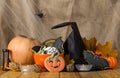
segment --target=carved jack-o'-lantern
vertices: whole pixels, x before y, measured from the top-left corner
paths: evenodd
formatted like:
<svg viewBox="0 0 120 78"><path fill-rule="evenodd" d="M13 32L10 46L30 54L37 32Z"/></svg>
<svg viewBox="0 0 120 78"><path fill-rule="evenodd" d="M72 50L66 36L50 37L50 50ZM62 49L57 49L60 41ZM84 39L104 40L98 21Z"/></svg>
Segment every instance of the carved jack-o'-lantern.
<svg viewBox="0 0 120 78"><path fill-rule="evenodd" d="M47 70L51 72L58 72L63 70L65 66L65 62L63 58L63 57L57 55L53 55L48 57L47 57L44 62L44 64Z"/></svg>

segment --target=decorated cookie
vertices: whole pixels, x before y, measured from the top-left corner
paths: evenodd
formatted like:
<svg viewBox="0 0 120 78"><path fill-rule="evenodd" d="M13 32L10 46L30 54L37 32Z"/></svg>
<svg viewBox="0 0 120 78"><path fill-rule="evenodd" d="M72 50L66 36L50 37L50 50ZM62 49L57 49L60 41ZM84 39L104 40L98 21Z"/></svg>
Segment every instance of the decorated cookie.
<svg viewBox="0 0 120 78"><path fill-rule="evenodd" d="M63 70L65 66L65 62L63 58L64 57L62 57L57 54L58 55L54 54L50 56L45 59L44 64L47 70L51 72L59 72Z"/></svg>

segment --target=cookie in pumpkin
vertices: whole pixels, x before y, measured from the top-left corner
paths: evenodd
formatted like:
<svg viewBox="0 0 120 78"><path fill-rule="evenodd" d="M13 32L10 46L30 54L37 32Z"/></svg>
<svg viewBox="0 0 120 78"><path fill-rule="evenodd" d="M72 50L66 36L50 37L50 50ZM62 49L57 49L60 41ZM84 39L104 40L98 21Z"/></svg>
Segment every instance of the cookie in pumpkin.
<svg viewBox="0 0 120 78"><path fill-rule="evenodd" d="M51 72L59 72L63 70L65 66L65 62L63 58L64 57L59 56L58 53L55 53L45 59L44 64L47 70Z"/></svg>

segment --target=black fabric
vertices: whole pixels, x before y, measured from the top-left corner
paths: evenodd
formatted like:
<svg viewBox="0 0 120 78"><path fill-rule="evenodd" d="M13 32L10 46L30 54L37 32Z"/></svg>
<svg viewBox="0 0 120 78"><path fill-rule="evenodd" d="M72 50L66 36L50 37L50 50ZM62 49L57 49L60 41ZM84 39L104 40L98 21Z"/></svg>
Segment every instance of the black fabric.
<svg viewBox="0 0 120 78"><path fill-rule="evenodd" d="M39 52L40 48L42 47L40 46L33 46L32 49L35 53Z"/></svg>
<svg viewBox="0 0 120 78"><path fill-rule="evenodd" d="M100 57L100 56L89 51L85 51L83 52L85 60L89 63L87 64L92 64L93 65L92 70L101 70L109 68L109 64L107 60L103 58Z"/></svg>
<svg viewBox="0 0 120 78"><path fill-rule="evenodd" d="M61 54L63 51L63 50L62 46L63 42L61 39L61 37L58 37L55 41L53 45L53 47L56 47L59 51Z"/></svg>
<svg viewBox="0 0 120 78"><path fill-rule="evenodd" d="M66 40L63 45L65 54L71 53L70 54L71 58L74 59L76 65L77 64L87 64L87 63L84 59L83 50L86 50L85 46L82 40L82 37L81 36L78 28L76 22L65 22L60 24L59 24L52 27L52 29L60 28L66 26L71 26L72 30L72 31Z"/></svg>

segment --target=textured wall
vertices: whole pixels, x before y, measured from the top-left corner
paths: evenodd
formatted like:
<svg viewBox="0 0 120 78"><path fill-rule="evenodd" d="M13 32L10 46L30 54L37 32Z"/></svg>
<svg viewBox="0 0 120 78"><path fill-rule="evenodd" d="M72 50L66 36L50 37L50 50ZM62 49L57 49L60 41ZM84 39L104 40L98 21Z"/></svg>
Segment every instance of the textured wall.
<svg viewBox="0 0 120 78"><path fill-rule="evenodd" d="M69 21L74 21L78 23L79 29L81 33L82 37L87 37L88 39L92 37L96 37L99 42L103 43L107 41L113 41L113 48L117 48L120 51L120 26L120 0L0 0L0 51L2 48L6 48L9 41L12 38L17 35L26 35L26 36L35 38L41 41L42 42L46 40L46 39L55 38L62 36L63 38L63 40L65 40L68 34L69 31L70 33L70 28L64 27L66 28L62 28L55 30L51 30L51 28L52 26L62 22ZM41 18L36 15L36 14L40 13L41 12L43 13L43 17Z"/></svg>

